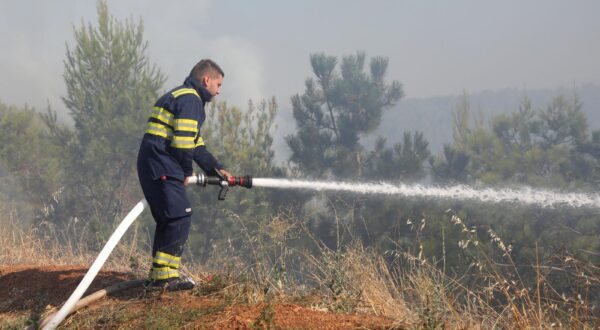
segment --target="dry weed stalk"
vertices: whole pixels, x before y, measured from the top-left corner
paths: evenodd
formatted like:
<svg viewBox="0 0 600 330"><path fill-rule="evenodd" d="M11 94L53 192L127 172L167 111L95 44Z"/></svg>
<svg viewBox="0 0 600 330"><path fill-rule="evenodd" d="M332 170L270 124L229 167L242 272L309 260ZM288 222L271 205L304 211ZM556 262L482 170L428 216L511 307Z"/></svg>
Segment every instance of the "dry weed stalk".
<svg viewBox="0 0 600 330"><path fill-rule="evenodd" d="M598 327L600 323L595 308L588 299L586 294L584 299L580 293L573 293L571 298L567 297L564 293L560 294L554 289L547 277L553 272L568 272L569 262L575 266L576 272L570 272L569 278L582 282L583 291L588 294L593 286L600 289L598 280L600 273L590 262L576 261L574 257L558 258L562 262L558 265L549 267L540 263L537 253L535 264L526 266L517 265L512 256L512 246L505 243L499 235L491 228L487 230L491 245L501 251L502 263L493 259L480 241L474 228L468 228L457 215L452 215L451 219L454 224L460 228L465 237L458 245L464 250L475 249L479 258L474 264L479 270L478 277L488 277L494 280L483 290L490 304L501 310L496 324L520 329L561 327L565 326L587 328ZM533 286L525 281L521 275L521 269L526 267L533 267L535 271L535 282ZM560 303L562 308L557 308Z"/></svg>
<svg viewBox="0 0 600 330"><path fill-rule="evenodd" d="M29 264L43 266L80 265L85 268L90 265L96 257L98 252L94 250L82 239L78 239L63 241L59 240L57 235L50 236L46 230L42 230L39 226L47 226L44 224L22 228L19 224L23 222L14 212L1 212L9 217L0 217L0 264L6 265L17 264ZM147 273L148 262L142 262L150 258L138 247L137 232L137 226L135 226L131 238L119 244L103 268L107 270L140 273ZM74 234L74 237L81 237L85 235Z"/></svg>
<svg viewBox="0 0 600 330"><path fill-rule="evenodd" d="M218 280L207 285L205 264L199 265L188 252L187 271L203 284L201 294L221 294L233 303L261 303L266 301L290 299L292 295L310 295L306 279L310 279L324 293L314 305L318 309L368 312L393 318L400 324L432 329L439 328L551 328L555 327L588 328L600 327L597 307L590 301L597 298L600 291L600 267L566 253L547 260L536 259L534 266L517 265L512 255L512 246L508 244L493 230L484 231L483 240L478 235L480 231L467 226L455 213L451 215L451 222L459 228L463 236L458 242L444 242L444 244L458 244L462 251L474 256L474 261L462 276L452 277L428 260L421 240L427 223L424 218L415 225L409 220L408 224L417 234L418 251L413 254L406 252L397 242L397 248L382 254L370 248L366 248L357 240L344 244L340 238L340 231L350 231L340 219L336 219L336 247L331 248L315 237L304 221L289 213L251 221L229 214L242 228L237 246L230 239L226 248L216 247L215 254L207 264L219 265L213 269L224 274ZM16 212L8 210L0 221L0 264L31 263L42 265L89 265L97 254L83 240L66 240L66 245L59 245L58 232L53 232L54 238L42 234L41 228L31 227L23 229L18 226L20 220ZM106 269L138 273L145 277L148 265L147 247L138 247L138 232L136 227L128 240L120 244L109 260ZM573 282L574 293L560 292L552 286L552 277L563 276ZM312 251L294 249L292 242L302 236L308 237L316 248ZM520 272L525 267L532 267L535 272L535 283L529 283L523 279ZM490 248L500 250L500 259L491 257ZM296 261L290 269L287 260L293 257ZM287 278L291 272L295 278Z"/></svg>

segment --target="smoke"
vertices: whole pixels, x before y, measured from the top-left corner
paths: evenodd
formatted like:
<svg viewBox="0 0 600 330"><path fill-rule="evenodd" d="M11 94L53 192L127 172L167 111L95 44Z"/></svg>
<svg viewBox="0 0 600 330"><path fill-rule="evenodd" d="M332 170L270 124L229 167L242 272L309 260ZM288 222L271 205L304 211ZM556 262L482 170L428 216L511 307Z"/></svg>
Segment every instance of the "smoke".
<svg viewBox="0 0 600 330"><path fill-rule="evenodd" d="M0 38L4 46L0 56L0 70L2 74L0 81L0 98L3 102L21 106L25 104L39 108L45 108L48 102L54 105L61 105L60 96L64 94L65 88L62 79L62 61L65 55L65 42L69 42L73 39L72 32L72 25L77 19L77 11L83 9L81 5L75 5L74 1L65 1L63 5L52 2L40 2L26 4L17 2L1 2L0 7ZM60 24L59 20L68 17L67 24ZM82 10L80 14L89 10ZM92 2L90 10L94 7Z"/></svg>
<svg viewBox="0 0 600 330"><path fill-rule="evenodd" d="M251 99L256 101L268 97L264 91L264 83L263 79L265 75L262 57L259 50L250 41L230 36L222 36L209 43L208 48L208 52L222 67L226 75L222 89L222 94L218 97L245 109L245 104Z"/></svg>
<svg viewBox="0 0 600 330"><path fill-rule="evenodd" d="M203 58L212 58L224 68L227 76L223 86L221 99L227 100L230 104L244 107L249 99L258 100L268 96L264 88L264 62L262 54L252 41L240 36L224 34L219 31L220 25L212 23L219 20L209 1L195 1L187 0L169 6L145 1L109 1L109 12L119 20L131 19L137 23L141 17L145 30L145 37L149 44L148 53L151 62L156 63L168 77L165 89L173 88L183 81L195 63ZM4 73L0 83L0 100L8 104L27 104L43 110L48 103L64 117L67 112L61 100L66 91L62 75L66 49L65 45L74 46L73 27L79 28L82 22L96 26L97 16L95 2L79 3L73 0L63 0L50 3L42 2L36 3L36 10L16 2L4 2L0 4L0 38L6 46L0 54L0 70Z"/></svg>
<svg viewBox="0 0 600 330"><path fill-rule="evenodd" d="M145 38L149 41L148 54L151 61L156 63L168 77L164 89L169 89L181 84L193 66L202 58L212 58L225 70L226 75L219 99L227 100L229 104L239 106L244 109L249 99L257 100L266 97L263 85L263 57L258 48L248 38L224 33L220 30L224 22L211 1L178 1L175 6L149 5L147 1L121 2L109 2L109 10L121 20L132 16L135 20L142 17L145 30Z"/></svg>

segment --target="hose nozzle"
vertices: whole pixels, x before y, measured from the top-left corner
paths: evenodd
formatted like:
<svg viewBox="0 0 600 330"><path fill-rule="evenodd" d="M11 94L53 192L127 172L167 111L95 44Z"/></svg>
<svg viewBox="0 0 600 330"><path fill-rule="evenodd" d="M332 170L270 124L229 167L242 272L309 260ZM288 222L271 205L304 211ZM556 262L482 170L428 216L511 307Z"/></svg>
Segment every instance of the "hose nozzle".
<svg viewBox="0 0 600 330"><path fill-rule="evenodd" d="M220 200L224 200L228 191L229 187L234 186L239 186L247 188L252 188L252 177L249 175L237 177L233 177L229 179L217 176L207 176L202 173L198 173L200 174L190 177L189 183L196 183L196 184L204 187L207 185L217 185L221 187L218 198Z"/></svg>
<svg viewBox="0 0 600 330"><path fill-rule="evenodd" d="M231 177L228 181L229 186L239 186L247 188L252 188L252 178L249 174L245 176L235 177Z"/></svg>

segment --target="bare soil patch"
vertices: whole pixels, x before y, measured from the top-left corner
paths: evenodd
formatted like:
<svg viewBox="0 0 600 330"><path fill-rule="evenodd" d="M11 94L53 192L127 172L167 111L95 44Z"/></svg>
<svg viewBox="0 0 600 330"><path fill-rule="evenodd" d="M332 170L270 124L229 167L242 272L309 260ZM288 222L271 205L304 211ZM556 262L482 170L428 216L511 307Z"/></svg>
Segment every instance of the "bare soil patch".
<svg viewBox="0 0 600 330"><path fill-rule="evenodd" d="M265 328L290 329L385 329L397 327L391 319L378 315L333 313L291 303L264 303L252 305L235 303L217 295L205 296L196 296L187 292L146 294L142 288L134 288L113 295L77 312L68 318L63 325L67 328L160 328L258 329ZM9 265L0 267L0 313L0 319L12 326L19 326L11 322L22 322L40 319L43 314L53 307L58 307L67 299L88 270L85 266L59 266ZM89 293L122 281L133 279L131 274L107 271L99 273L88 292ZM0 320L0 326L8 326L4 324Z"/></svg>

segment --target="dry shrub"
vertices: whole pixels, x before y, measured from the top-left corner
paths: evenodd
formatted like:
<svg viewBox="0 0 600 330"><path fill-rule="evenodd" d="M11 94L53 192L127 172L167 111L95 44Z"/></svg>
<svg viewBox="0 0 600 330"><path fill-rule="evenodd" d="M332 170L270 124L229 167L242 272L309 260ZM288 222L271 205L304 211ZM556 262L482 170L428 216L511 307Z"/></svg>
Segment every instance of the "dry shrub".
<svg viewBox="0 0 600 330"><path fill-rule="evenodd" d="M402 264L397 263L396 271L401 288L401 298L406 304L414 315L412 325L427 329L449 328L454 329L487 329L497 327L498 314L486 301L481 298L480 294L460 283L460 280L451 278L443 273L436 267L423 258L418 258L409 254L393 251L388 253L397 261L403 260Z"/></svg>
<svg viewBox="0 0 600 330"><path fill-rule="evenodd" d="M193 262L193 257L189 256L186 270L202 284L195 294L205 295L220 294L233 303L261 303L293 300L292 296L313 295L312 288L303 281L288 280L286 274L290 273L313 281L320 292L318 299L310 303L317 309L352 312L365 312L390 317L402 326L431 329L446 328L476 329L501 328L600 328L597 307L587 299L594 299L600 289L600 268L566 254L532 265L537 273L536 284L529 288L520 278L519 270L512 261L510 245L506 245L496 233L488 231L490 246L500 251L504 260L503 265L489 257L481 242L457 216L452 217L453 223L461 228L464 238L459 242L447 242L459 245L464 251L475 250L480 257L472 266L469 272L458 277L451 277L429 262L421 249L416 257L399 248L382 254L357 242L339 245L334 250L311 236L317 247L316 252L302 252L289 245L304 230L304 234L310 235L301 221L288 214L258 221L250 226L248 220L239 219L245 241L241 249L221 249L229 253L217 254L203 265ZM98 252L76 237L62 244L33 226L22 230L17 212L2 212L0 219L0 264L71 265L90 265ZM137 273L141 277L146 276L150 264L148 247L138 247L137 228L134 224L127 237L117 246L104 269ZM563 294L556 291L551 284L557 273L577 283L580 291ZM302 259L300 269L286 269L289 252Z"/></svg>
<svg viewBox="0 0 600 330"><path fill-rule="evenodd" d="M414 323L415 316L410 312L402 298L401 288L397 277L393 275L382 257L370 249L365 249L359 242L342 247L339 251L332 250L320 243L320 251L318 255L307 253L305 255L311 270L309 275L321 290L323 295L321 305L315 307L320 309L324 307L332 311L369 313L390 317L400 324L404 325Z"/></svg>
<svg viewBox="0 0 600 330"><path fill-rule="evenodd" d="M78 239L82 235L72 234L73 239L61 242L56 236L50 236L46 230L40 230L40 227L30 226L23 228L20 224L23 220L18 217L17 213L4 210L0 210L0 233L0 264L4 265L23 264L30 264L42 266L79 265L86 267L92 264L100 251L92 249L84 239ZM106 270L147 274L149 266L150 257L137 245L137 227L135 224L132 233L119 243L102 269ZM101 242L101 247L106 242Z"/></svg>
<svg viewBox="0 0 600 330"><path fill-rule="evenodd" d="M410 314L402 297L402 292L396 277L393 276L383 258L372 251L366 250L359 244L355 244L353 247L346 250L343 264L343 268L347 270L348 281L360 292L360 310L390 317L399 320L405 319Z"/></svg>

